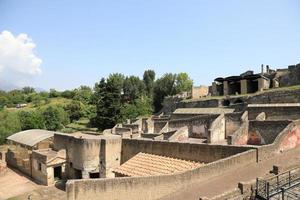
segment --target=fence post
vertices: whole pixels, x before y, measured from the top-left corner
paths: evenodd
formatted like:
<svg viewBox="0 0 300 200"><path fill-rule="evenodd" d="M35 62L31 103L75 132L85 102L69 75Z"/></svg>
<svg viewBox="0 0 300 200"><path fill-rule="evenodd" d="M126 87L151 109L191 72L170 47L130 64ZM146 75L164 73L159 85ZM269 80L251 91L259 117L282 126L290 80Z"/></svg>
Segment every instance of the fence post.
<svg viewBox="0 0 300 200"><path fill-rule="evenodd" d="M270 184L271 183L267 182L267 188L266 186L267 194L267 199L269 200L269 194L270 196L269 191Z"/></svg>
<svg viewBox="0 0 300 200"><path fill-rule="evenodd" d="M277 181L277 185L276 190L277 192L280 188L279 187L279 176L276 177Z"/></svg>
<svg viewBox="0 0 300 200"><path fill-rule="evenodd" d="M256 189L255 194L257 197L258 193L258 178L256 178Z"/></svg>
<svg viewBox="0 0 300 200"><path fill-rule="evenodd" d="M281 190L282 200L286 199L284 197L284 188L281 188Z"/></svg>
<svg viewBox="0 0 300 200"><path fill-rule="evenodd" d="M291 171L289 171L289 186L291 186Z"/></svg>

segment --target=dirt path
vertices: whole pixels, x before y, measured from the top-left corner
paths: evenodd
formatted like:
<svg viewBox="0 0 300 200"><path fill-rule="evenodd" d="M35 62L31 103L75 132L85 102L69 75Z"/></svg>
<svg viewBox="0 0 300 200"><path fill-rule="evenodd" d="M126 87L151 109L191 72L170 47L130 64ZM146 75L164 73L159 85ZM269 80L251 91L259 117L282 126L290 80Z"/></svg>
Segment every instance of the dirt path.
<svg viewBox="0 0 300 200"><path fill-rule="evenodd" d="M28 196L30 195L32 200L62 200L66 199L66 192L63 191L59 189L54 186L45 186L39 185L32 181L21 173L8 168L7 173L0 177L0 200L4 200L8 199L13 200L28 200Z"/></svg>
<svg viewBox="0 0 300 200"><path fill-rule="evenodd" d="M35 183L27 178L27 177L18 172L8 169L6 173L2 176L0 178L0 200L8 199L8 198L16 196L39 188L40 186Z"/></svg>
<svg viewBox="0 0 300 200"><path fill-rule="evenodd" d="M237 187L239 182L248 182L256 179L256 177L262 177L268 175L273 165L278 165L285 168L298 165L300 164L300 147L298 149L280 154L277 156L267 160L261 162L256 164L252 164L242 168L238 169L234 169L230 170L219 176L212 178L208 180L195 183L166 197L165 197L160 200L183 200L197 200L201 197L206 197L210 198L232 190Z"/></svg>

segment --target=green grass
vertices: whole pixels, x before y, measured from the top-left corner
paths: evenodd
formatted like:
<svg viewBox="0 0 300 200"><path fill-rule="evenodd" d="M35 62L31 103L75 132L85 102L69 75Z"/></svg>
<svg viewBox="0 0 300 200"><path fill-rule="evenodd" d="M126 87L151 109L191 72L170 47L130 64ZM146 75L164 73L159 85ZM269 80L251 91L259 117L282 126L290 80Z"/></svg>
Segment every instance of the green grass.
<svg viewBox="0 0 300 200"><path fill-rule="evenodd" d="M92 128L88 127L89 121L88 119L81 119L79 120L74 122L67 125L65 129L64 129L61 131L69 132L86 131L95 131L96 133L97 129L98 128Z"/></svg>
<svg viewBox="0 0 300 200"><path fill-rule="evenodd" d="M34 110L38 108L44 108L51 105L59 105L64 106L68 104L72 101L71 99L61 98L63 97L58 97L56 98L49 98L49 102L47 102L43 100L41 101L41 105L35 107L33 103L29 103L28 102L27 107L21 108L6 108L6 110L12 112L25 111L29 111Z"/></svg>

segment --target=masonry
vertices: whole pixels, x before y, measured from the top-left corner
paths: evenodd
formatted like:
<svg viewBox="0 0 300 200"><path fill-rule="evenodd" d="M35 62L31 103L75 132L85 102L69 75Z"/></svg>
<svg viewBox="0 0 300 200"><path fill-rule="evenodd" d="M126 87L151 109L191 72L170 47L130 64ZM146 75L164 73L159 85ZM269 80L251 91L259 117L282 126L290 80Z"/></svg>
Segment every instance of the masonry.
<svg viewBox="0 0 300 200"><path fill-rule="evenodd" d="M263 111L266 115L266 119L272 119L270 120L281 119L288 119L292 120L299 119L300 117L300 104L298 103L280 103L276 104L249 104L248 106L249 120L253 120L254 119Z"/></svg>
<svg viewBox="0 0 300 200"><path fill-rule="evenodd" d="M201 144L183 143L177 142L157 141L133 139L122 139L122 151L121 162L123 163L125 162L138 153L141 152L159 155L173 157L185 160L189 160L196 161L204 163L208 163L234 155L248 150L253 148L245 147L241 146L241 147L225 145L215 145Z"/></svg>
<svg viewBox="0 0 300 200"><path fill-rule="evenodd" d="M190 184L194 181L204 180L221 173L227 169L244 166L250 163L256 163L256 150L249 147L229 147L231 148L213 145L200 145L200 146L189 144L183 144L175 143L162 148L171 152L173 147L182 157L188 157L186 153L179 153L184 148L187 147L190 152L198 149L199 155L202 150L209 152L211 150L214 152L211 157L202 158L197 160L212 161L221 157L226 157L222 159L192 170L177 174L161 176L139 177L91 180L72 180L67 182L67 192L69 200L85 199L95 200L100 198L104 200L115 199L129 199L133 200L148 199L157 199L169 194L181 188ZM153 151L155 143L147 141L140 142L140 141L133 142L132 144L126 144L128 149L128 150L133 149L132 151L136 151L134 145L138 145L145 150ZM241 153L227 157L227 156L240 151ZM162 146L164 142L159 145ZM125 143L127 143L126 138ZM220 151L221 153L216 153ZM184 146L186 145L191 147Z"/></svg>

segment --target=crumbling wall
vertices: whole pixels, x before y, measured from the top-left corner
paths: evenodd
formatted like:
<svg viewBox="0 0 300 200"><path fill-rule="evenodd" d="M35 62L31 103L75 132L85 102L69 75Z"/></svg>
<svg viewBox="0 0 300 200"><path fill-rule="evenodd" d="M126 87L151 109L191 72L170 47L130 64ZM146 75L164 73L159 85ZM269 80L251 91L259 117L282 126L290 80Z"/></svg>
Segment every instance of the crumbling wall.
<svg viewBox="0 0 300 200"><path fill-rule="evenodd" d="M6 159L7 165L17 169L29 176L31 176L31 150L29 150L25 147L18 144L13 144L15 145L10 145L6 154Z"/></svg>
<svg viewBox="0 0 300 200"><path fill-rule="evenodd" d="M220 115L200 115L202 116L198 116L187 119L178 119L169 121L169 131L178 130L179 128L187 126L189 130L189 137L194 138L207 138L208 136L209 129L211 125L211 123Z"/></svg>
<svg viewBox="0 0 300 200"><path fill-rule="evenodd" d="M243 122L241 118L243 114L242 112L237 112L239 113L231 113L225 114L226 128L225 126L226 133L226 137L225 135L226 139L229 135L231 135L236 131L237 131Z"/></svg>
<svg viewBox="0 0 300 200"><path fill-rule="evenodd" d="M188 127L183 127L181 128L172 134L168 139L168 141L186 141L188 138L189 133L188 132Z"/></svg>
<svg viewBox="0 0 300 200"><path fill-rule="evenodd" d="M165 126L167 125L168 121L169 120L154 120L154 132L152 133L160 133Z"/></svg>
<svg viewBox="0 0 300 200"><path fill-rule="evenodd" d="M208 143L217 143L225 140L225 115L223 114L221 114L218 118L213 121L209 129L207 140Z"/></svg>
<svg viewBox="0 0 300 200"><path fill-rule="evenodd" d="M300 84L300 63L296 65L292 65L288 66L288 71L284 73L282 73L278 75L279 81L280 86L287 86L296 85Z"/></svg>

